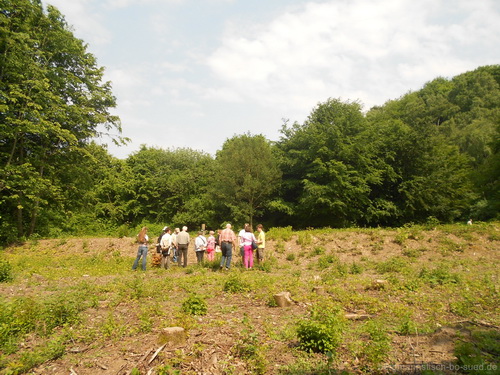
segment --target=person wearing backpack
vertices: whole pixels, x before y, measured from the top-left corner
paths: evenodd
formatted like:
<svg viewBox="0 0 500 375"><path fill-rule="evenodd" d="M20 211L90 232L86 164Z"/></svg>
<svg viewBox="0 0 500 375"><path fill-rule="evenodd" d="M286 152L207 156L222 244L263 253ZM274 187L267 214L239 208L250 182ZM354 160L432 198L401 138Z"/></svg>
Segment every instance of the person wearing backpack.
<svg viewBox="0 0 500 375"><path fill-rule="evenodd" d="M135 271L138 266L139 260L140 260L142 256L142 271L146 271L148 244L149 238L147 234L148 228L146 227L142 227L141 230L137 236L137 242L139 243L138 252L132 268Z"/></svg>
<svg viewBox="0 0 500 375"><path fill-rule="evenodd" d="M158 237L156 245L156 252L159 254L161 254L162 251L161 246L161 242L162 238L165 234L168 227L166 225L162 230L162 232Z"/></svg>

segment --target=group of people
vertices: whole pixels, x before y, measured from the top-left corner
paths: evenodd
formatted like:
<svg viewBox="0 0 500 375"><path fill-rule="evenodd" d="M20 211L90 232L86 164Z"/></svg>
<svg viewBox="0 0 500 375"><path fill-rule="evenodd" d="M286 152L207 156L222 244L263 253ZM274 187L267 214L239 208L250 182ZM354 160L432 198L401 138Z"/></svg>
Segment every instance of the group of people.
<svg viewBox="0 0 500 375"><path fill-rule="evenodd" d="M260 264L264 261L265 235L262 224L257 225L257 238L254 234L250 225L247 222L244 227L237 235L233 232L231 224L227 224L225 230L218 230L216 235L215 231L210 231L208 237L205 236L203 231L199 231L197 236L194 241L194 246L198 264L203 263L206 253L207 261L215 261L215 252L221 252L222 254L220 265L220 269L230 270L233 254L233 249L239 247L243 266L248 269L252 269L254 264L254 252L256 250L257 260ZM156 249L157 253L161 253L161 267L168 269L170 265L171 261L177 262L179 266L186 267L187 263L188 248L190 243L190 237L187 226L182 227L182 230L175 228L173 232L167 225L158 238ZM143 227L137 236L139 245L138 253L131 269L136 270L142 257L142 269L146 270L147 257L149 240L147 233L148 227Z"/></svg>

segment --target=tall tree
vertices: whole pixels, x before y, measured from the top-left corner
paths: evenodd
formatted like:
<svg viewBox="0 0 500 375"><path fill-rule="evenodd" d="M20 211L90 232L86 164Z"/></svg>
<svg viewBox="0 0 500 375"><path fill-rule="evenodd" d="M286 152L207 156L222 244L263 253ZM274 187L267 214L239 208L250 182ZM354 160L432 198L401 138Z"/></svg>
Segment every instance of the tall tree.
<svg viewBox="0 0 500 375"><path fill-rule="evenodd" d="M281 173L278 167L277 160L270 143L263 135L242 134L226 140L221 149L216 153L216 175L212 185L212 193L218 203L218 207L223 207L227 209L226 213L237 222L242 223L246 221L252 224L255 217L261 215L281 181ZM227 220L227 217L220 217L221 221Z"/></svg>
<svg viewBox="0 0 500 375"><path fill-rule="evenodd" d="M13 231L18 236L30 235L36 230L37 220L44 209L62 204L62 186L58 185L58 173L60 168L64 168L64 160L72 160L66 156L83 148L91 138L98 135L98 126L103 125L107 130L116 129L121 132L119 119L109 113L109 108L116 106L110 84L102 81L103 68L97 66L94 56L87 52L84 42L74 37L61 13L50 5L45 13L39 0L3 0L0 15L0 178L0 211L3 217L1 232L10 236Z"/></svg>
<svg viewBox="0 0 500 375"><path fill-rule="evenodd" d="M361 111L361 106L355 102L345 102L335 99L330 99L315 108L303 125L295 124L291 127L285 126L282 131L283 137L277 145L281 152L284 181L282 194L285 201L288 202L294 214L290 219L296 226L343 226L353 223L371 222L376 215L375 210L380 215L384 205L380 201L378 207L373 206L369 196L373 188L381 183L383 175L387 172L383 162L372 157L375 151L371 142L365 135L366 121Z"/></svg>

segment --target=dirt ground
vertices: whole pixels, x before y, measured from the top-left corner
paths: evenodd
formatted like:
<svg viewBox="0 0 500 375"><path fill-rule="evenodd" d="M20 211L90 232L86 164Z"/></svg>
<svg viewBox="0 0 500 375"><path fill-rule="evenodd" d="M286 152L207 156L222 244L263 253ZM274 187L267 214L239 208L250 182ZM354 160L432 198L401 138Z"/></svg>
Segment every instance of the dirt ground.
<svg viewBox="0 0 500 375"><path fill-rule="evenodd" d="M122 338L118 342L113 340L86 344L75 342L60 359L46 363L32 370L33 374L75 375L108 374L121 375L130 374L133 368L139 369L142 374L157 374L159 365L177 359L179 363L164 373L172 373L176 369L187 374L237 374L254 372L245 361L237 356L234 349L248 328L241 323L245 313L251 319L253 329L265 339L267 369L265 373L300 373L281 370L298 360L293 348L298 344L293 340L288 341L267 335L268 327L283 327L291 319L303 319L307 314L310 303L297 301L287 308L270 307L268 302L249 292L231 294L219 291L207 300L208 310L207 315L194 318L198 321L179 342L164 342L163 327L154 327L150 332ZM350 264L367 258L374 262L380 262L409 250L420 251L419 262L430 264L442 256L437 249L438 237L443 238L442 232L424 231L415 238L406 238L403 246L395 240L396 230L379 230L374 234L362 231L340 232L327 236L313 234L307 246L299 245L295 235L290 241L268 241L266 250L277 259L278 272L292 272L297 268L302 272L300 277L312 280L322 277L322 271L307 266L311 263L317 262L317 258L301 256L305 248L323 247L327 253L333 253L342 261ZM455 321L454 325L439 327L430 334L403 335L391 334L391 361L372 373L421 373L421 363L435 364L434 370L446 373L455 373L448 366L456 361L453 351L456 341L469 337L471 327L484 323L497 330L498 316L490 322L473 322L467 319L458 319L450 315L449 321ZM123 256L134 258L138 248L132 238L88 238L84 239L69 239L62 243L58 240L39 240L38 249L55 249L62 254L82 254L86 256L118 253ZM445 234L451 243L463 245L465 250L453 253L455 258L472 259L482 259L489 264L499 264L499 241L493 241L486 236L476 234L468 240L451 234ZM349 355L348 344L344 343L340 350L339 359L333 367L338 371L346 370L353 374L371 372L362 368L360 360ZM18 286L1 286L0 291L3 295L17 296L38 292L33 283L25 283ZM108 308L107 301L100 301L100 307L85 312L85 320L91 325L106 318ZM136 308L128 302L113 307L115 314L119 314L122 320L133 322L137 317L129 312ZM377 298L379 290L361 285L358 293ZM91 282L98 284L107 282L108 276L90 277L82 274ZM175 309L173 301L166 300L163 306L167 314L172 314ZM188 260L189 265L197 264L192 244L190 244ZM191 277L187 273L164 271L175 277ZM346 305L346 313L354 313L362 316L368 312L361 310L351 311ZM293 253L300 262L290 262L288 255ZM38 285L44 285L43 277L32 274L32 278L40 278ZM311 356L309 360L324 358L320 354ZM381 276L373 273L372 278L375 283ZM144 277L154 274L149 267ZM413 312L418 316L418 305ZM147 265L151 268L151 255ZM238 253L233 258L240 259ZM215 320L221 324L212 324ZM25 345L30 346L27 339ZM310 371L302 373L314 374Z"/></svg>

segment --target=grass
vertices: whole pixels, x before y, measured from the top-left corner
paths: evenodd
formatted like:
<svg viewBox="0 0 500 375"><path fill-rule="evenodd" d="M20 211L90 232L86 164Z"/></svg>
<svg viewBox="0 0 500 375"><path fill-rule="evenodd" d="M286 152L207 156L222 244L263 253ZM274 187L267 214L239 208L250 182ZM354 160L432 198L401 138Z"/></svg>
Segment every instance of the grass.
<svg viewBox="0 0 500 375"><path fill-rule="evenodd" d="M146 350L133 346L138 340L154 347L159 330L173 326L186 328L189 338L183 350L173 349L153 363L156 373L190 373L187 364L201 371L212 350L216 350L219 369L225 373L317 374L368 373L397 361L399 348L396 338L403 336L410 339L433 334L440 327L452 326L460 321L483 322L498 326L500 322L496 308L499 304L498 277L498 224L458 225L433 225L431 229L424 226L407 226L399 229L309 230L295 233L290 227L269 229L265 263L248 272L235 264L229 271L218 271L218 261L181 268L174 266L169 270L149 268L147 272L130 271L135 253L126 254L113 239L99 250L91 239L81 240L79 251L70 251L74 245L71 239L54 240L49 247L39 240L2 251L0 262L0 270L5 277L0 281L0 368L0 374L22 374L53 361L75 367L89 365L89 360L71 353L70 348L86 346L90 355L105 356L109 347L114 347L124 356L132 350ZM450 357L458 364L492 365L497 355L498 331L474 326L470 335L461 337ZM293 300L292 307L278 308L273 296L282 291L289 291ZM344 314L355 312L371 316L368 320L344 320ZM131 372L135 362L126 370Z"/></svg>

